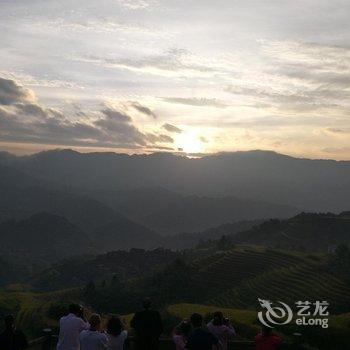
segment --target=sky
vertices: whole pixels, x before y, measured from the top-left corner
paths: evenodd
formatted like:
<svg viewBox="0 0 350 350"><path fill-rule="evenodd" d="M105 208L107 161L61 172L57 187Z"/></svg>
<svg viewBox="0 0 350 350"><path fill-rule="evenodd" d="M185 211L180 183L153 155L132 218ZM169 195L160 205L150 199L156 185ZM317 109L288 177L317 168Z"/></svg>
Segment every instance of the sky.
<svg viewBox="0 0 350 350"><path fill-rule="evenodd" d="M160 151L182 153L194 156L225 151L264 149L300 157L350 160L350 0L94 0L0 0L0 149L18 154L25 154L53 148L72 148L81 151L109 151L133 153L146 153Z"/></svg>

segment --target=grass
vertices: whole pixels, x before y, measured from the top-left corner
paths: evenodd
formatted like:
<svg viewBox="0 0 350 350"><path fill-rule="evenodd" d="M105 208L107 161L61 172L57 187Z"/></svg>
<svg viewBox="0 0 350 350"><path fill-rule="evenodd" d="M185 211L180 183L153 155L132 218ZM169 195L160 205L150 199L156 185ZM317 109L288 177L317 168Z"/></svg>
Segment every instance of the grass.
<svg viewBox="0 0 350 350"><path fill-rule="evenodd" d="M26 333L29 338L33 338L41 335L43 329L48 327L57 328L57 320L48 317L48 311L51 305L58 300L63 300L74 296L75 290L71 289L72 290L65 290L49 293L39 293L15 291L4 290L0 290L0 317L10 313L15 315L16 319L16 323L18 327L26 331Z"/></svg>

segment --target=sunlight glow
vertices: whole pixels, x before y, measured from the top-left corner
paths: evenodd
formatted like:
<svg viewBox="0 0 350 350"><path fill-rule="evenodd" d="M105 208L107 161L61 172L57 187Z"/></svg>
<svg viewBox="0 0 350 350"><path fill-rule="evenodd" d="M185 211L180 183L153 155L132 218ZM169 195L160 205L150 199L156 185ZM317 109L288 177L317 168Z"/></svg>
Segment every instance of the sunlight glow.
<svg viewBox="0 0 350 350"><path fill-rule="evenodd" d="M176 140L176 144L178 148L181 148L184 152L189 153L197 153L202 152L204 151L202 142L201 142L197 134L193 133L185 133L180 135L179 135Z"/></svg>

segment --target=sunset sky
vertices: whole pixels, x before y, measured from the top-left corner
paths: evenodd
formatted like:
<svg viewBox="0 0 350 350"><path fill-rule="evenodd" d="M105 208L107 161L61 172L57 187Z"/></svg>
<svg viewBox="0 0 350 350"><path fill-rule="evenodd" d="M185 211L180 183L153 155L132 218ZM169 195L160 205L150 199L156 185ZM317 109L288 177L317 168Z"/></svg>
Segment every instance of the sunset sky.
<svg viewBox="0 0 350 350"><path fill-rule="evenodd" d="M350 1L328 0L55 0L0 0L0 149L20 154L55 148L72 148L82 151L109 151L134 153L170 151L195 155L224 151L266 149L295 156L317 158L350 159Z"/></svg>

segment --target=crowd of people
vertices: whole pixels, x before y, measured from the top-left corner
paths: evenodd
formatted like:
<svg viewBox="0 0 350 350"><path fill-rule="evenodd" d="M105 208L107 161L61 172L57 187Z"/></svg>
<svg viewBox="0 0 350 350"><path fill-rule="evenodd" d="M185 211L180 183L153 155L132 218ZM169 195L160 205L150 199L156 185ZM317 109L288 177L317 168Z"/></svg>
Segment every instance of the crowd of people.
<svg viewBox="0 0 350 350"><path fill-rule="evenodd" d="M116 316L111 316L103 330L101 316L97 314L90 315L89 320L85 320L83 308L77 304L69 305L69 313L59 320L59 334L57 346L57 350L124 350L128 336L126 323ZM229 319L225 318L222 312L214 312L213 318L204 327L202 315L195 313L188 319L183 320L172 332L172 340L174 344L174 349L179 350L228 350L230 340L236 336L236 332ZM152 310L150 298L146 298L142 303L143 309L135 314L130 322L130 326L133 331L133 342L135 350L158 350L160 337L163 332L163 326L161 317L158 311ZM16 328L13 316L6 316L5 321L5 330L0 335L0 350L24 350L29 346L24 334ZM282 342L281 338L273 333L271 328L262 327L262 331L255 337L255 350L276 350Z"/></svg>

